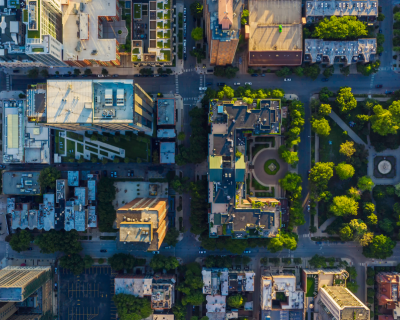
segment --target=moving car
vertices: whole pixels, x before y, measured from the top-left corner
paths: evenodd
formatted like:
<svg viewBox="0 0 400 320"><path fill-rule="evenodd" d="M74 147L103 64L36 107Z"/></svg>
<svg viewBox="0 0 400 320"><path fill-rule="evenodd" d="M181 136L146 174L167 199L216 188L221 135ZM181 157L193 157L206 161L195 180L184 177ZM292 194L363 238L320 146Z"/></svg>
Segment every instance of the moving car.
<svg viewBox="0 0 400 320"><path fill-rule="evenodd" d="M217 86L225 86L225 83L224 83L220 82L222 83L217 83Z"/></svg>
<svg viewBox="0 0 400 320"><path fill-rule="evenodd" d="M321 80L322 82L326 82L330 80L327 78L322 78Z"/></svg>
<svg viewBox="0 0 400 320"><path fill-rule="evenodd" d="M235 86L240 86L240 83L234 83Z"/></svg>
<svg viewBox="0 0 400 320"><path fill-rule="evenodd" d="M255 73L250 76L254 77L258 77L258 74Z"/></svg>
<svg viewBox="0 0 400 320"><path fill-rule="evenodd" d="M244 253L247 254L251 253L251 251L249 250L245 250Z"/></svg>
<svg viewBox="0 0 400 320"><path fill-rule="evenodd" d="M153 251L153 254L159 254L159 251Z"/></svg>
<svg viewBox="0 0 400 320"><path fill-rule="evenodd" d="M376 88L382 88L382 84L379 84L374 87Z"/></svg>
<svg viewBox="0 0 400 320"><path fill-rule="evenodd" d="M107 250L105 249L101 249L100 252L107 252Z"/></svg>
<svg viewBox="0 0 400 320"><path fill-rule="evenodd" d="M285 78L284 81L291 81L291 78Z"/></svg>
<svg viewBox="0 0 400 320"><path fill-rule="evenodd" d="M199 90L202 91L203 89L203 91L207 90L207 87L199 87Z"/></svg>
<svg viewBox="0 0 400 320"><path fill-rule="evenodd" d="M250 82L245 82L245 85L250 85L251 87L252 83Z"/></svg>
<svg viewBox="0 0 400 320"><path fill-rule="evenodd" d="M260 75L263 77L267 76L263 73L263 74Z"/></svg>

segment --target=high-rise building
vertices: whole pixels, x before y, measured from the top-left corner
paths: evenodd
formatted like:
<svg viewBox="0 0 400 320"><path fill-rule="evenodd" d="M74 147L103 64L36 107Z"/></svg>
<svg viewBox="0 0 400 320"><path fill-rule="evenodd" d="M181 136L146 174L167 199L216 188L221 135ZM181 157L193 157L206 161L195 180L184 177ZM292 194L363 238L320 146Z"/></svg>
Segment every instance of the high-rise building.
<svg viewBox="0 0 400 320"><path fill-rule="evenodd" d="M120 59L119 48L120 44L125 44L128 33L125 25L125 21L120 19L120 9L117 0L107 0L87 1L83 2L75 0L63 0L62 7L63 43L64 48L63 59L68 65L80 67L99 65L106 66L116 66L120 65Z"/></svg>
<svg viewBox="0 0 400 320"><path fill-rule="evenodd" d="M50 266L34 266L30 267L26 266L8 266L1 270L0 271L0 302L22 302L25 300L49 281L51 282L52 272Z"/></svg>
<svg viewBox="0 0 400 320"><path fill-rule="evenodd" d="M154 251L159 249L166 235L168 223L167 215L168 211L168 198L137 198L117 210L116 221L117 228L119 228L119 241L124 243L128 242L137 244L138 248L151 251Z"/></svg>
<svg viewBox="0 0 400 320"><path fill-rule="evenodd" d="M83 130L136 131L143 132L149 135L153 134L153 101L138 84L134 84L133 80L126 79L110 80L91 80L76 79L72 80L47 80L47 114L43 125L70 130Z"/></svg>
<svg viewBox="0 0 400 320"><path fill-rule="evenodd" d="M222 66L232 64L239 41L239 33L241 26L241 17L243 6L243 0L205 0L204 14L206 29L206 37L208 41L208 49L211 65Z"/></svg>

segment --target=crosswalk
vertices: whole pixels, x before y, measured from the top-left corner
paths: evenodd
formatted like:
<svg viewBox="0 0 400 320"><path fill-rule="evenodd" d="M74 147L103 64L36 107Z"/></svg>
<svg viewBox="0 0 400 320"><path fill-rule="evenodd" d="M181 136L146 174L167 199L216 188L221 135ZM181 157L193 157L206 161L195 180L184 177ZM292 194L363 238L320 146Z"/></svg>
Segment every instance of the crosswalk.
<svg viewBox="0 0 400 320"><path fill-rule="evenodd" d="M198 97L186 97L182 99L185 101L191 101L198 100Z"/></svg>
<svg viewBox="0 0 400 320"><path fill-rule="evenodd" d="M175 80L176 90L176 94L179 94L179 88L178 75L175 75Z"/></svg>
<svg viewBox="0 0 400 320"><path fill-rule="evenodd" d="M6 89L7 91L11 91L12 87L12 82L11 77L8 73L6 76Z"/></svg>
<svg viewBox="0 0 400 320"><path fill-rule="evenodd" d="M371 91L373 87L374 83L375 74L372 74L370 84L370 89L368 93L369 94L371 94Z"/></svg>
<svg viewBox="0 0 400 320"><path fill-rule="evenodd" d="M195 69L183 69L183 72L190 72L195 71Z"/></svg>

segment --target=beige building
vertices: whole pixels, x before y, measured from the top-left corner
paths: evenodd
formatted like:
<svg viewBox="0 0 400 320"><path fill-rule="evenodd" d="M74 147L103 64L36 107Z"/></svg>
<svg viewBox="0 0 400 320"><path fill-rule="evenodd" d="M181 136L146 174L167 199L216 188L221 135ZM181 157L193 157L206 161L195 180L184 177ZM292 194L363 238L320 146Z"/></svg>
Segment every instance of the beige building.
<svg viewBox="0 0 400 320"><path fill-rule="evenodd" d="M0 302L0 320L6 320L10 318L13 314L17 312L18 308L16 306L14 302Z"/></svg>
<svg viewBox="0 0 400 320"><path fill-rule="evenodd" d="M73 80L48 80L47 85L47 117L44 125L70 130L104 130L118 131L122 130L135 131L142 131L149 135L153 133L153 100L144 91L139 85L135 84L133 80L124 79L112 80L93 80L75 79Z"/></svg>
<svg viewBox="0 0 400 320"><path fill-rule="evenodd" d="M265 66L297 66L302 64L302 25L301 0L269 0L263 1L253 0L249 0L249 34L245 34L249 41L248 43L249 55L248 65L256 67Z"/></svg>

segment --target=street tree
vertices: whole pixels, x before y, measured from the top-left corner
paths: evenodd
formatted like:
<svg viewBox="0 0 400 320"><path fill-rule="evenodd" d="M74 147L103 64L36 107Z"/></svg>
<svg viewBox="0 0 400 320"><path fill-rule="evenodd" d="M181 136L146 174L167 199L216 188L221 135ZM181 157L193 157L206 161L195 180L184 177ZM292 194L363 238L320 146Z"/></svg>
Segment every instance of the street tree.
<svg viewBox="0 0 400 320"><path fill-rule="evenodd" d="M182 304L185 305L189 304L194 305L201 305L206 299L205 300L205 295L203 295L202 291L198 290L199 291L194 291L194 292L184 296L182 299Z"/></svg>
<svg viewBox="0 0 400 320"><path fill-rule="evenodd" d="M392 233L394 229L394 225L393 221L387 218L385 218L379 222L379 226L385 233L386 234L390 234Z"/></svg>
<svg viewBox="0 0 400 320"><path fill-rule="evenodd" d="M356 151L355 147L354 146L354 142L352 141L346 141L340 145L340 149L339 152L344 155L350 158Z"/></svg>
<svg viewBox="0 0 400 320"><path fill-rule="evenodd" d="M350 178L354 175L355 171L353 166L344 162L340 163L335 167L335 169L336 173L342 181Z"/></svg>
<svg viewBox="0 0 400 320"><path fill-rule="evenodd" d="M154 269L155 270L160 270L164 269L168 270L172 270L176 269L179 265L179 264L178 260L174 257L172 256L168 257L158 254L157 254L152 257L150 264L150 267Z"/></svg>
<svg viewBox="0 0 400 320"><path fill-rule="evenodd" d="M358 240L359 244L364 247L368 245L372 242L374 235L374 233L372 232L365 232Z"/></svg>
<svg viewBox="0 0 400 320"><path fill-rule="evenodd" d="M107 69L103 68L102 69L102 75L107 76L109 73Z"/></svg>
<svg viewBox="0 0 400 320"><path fill-rule="evenodd" d="M85 267L85 263L81 256L78 254L68 254L70 255L65 255L60 258L59 262L59 266L66 269L70 270L74 275L78 275L82 273L84 271Z"/></svg>
<svg viewBox="0 0 400 320"><path fill-rule="evenodd" d="M287 149L284 145L281 145L278 150L279 156L286 162L290 164L292 164L298 161L299 161L298 154L297 152L291 151Z"/></svg>
<svg viewBox="0 0 400 320"><path fill-rule="evenodd" d="M396 242L392 240L388 237L384 235L375 235L371 243L367 246L363 247L363 255L369 258L385 259L389 257L393 254L393 249L396 245Z"/></svg>
<svg viewBox="0 0 400 320"><path fill-rule="evenodd" d="M353 231L355 233L360 236L367 232L367 225L360 219L352 219L349 224L349 225Z"/></svg>
<svg viewBox="0 0 400 320"><path fill-rule="evenodd" d="M329 135L331 130L328 120L324 119L326 118L320 117L322 118L312 118L311 123L312 130L321 136L327 136Z"/></svg>
<svg viewBox="0 0 400 320"><path fill-rule="evenodd" d="M85 69L84 73L86 76L90 76L92 74L92 70L88 68L86 69Z"/></svg>
<svg viewBox="0 0 400 320"><path fill-rule="evenodd" d="M275 72L275 76L276 75L279 77L284 77L288 76L292 73L292 69L288 67L282 67L282 68Z"/></svg>
<svg viewBox="0 0 400 320"><path fill-rule="evenodd" d="M357 103L356 99L355 99L350 87L342 87L338 92L336 99L336 103L342 113L346 113L356 108L357 107Z"/></svg>
<svg viewBox="0 0 400 320"><path fill-rule="evenodd" d="M75 68L73 72L74 72L74 75L78 76L82 73L81 72L79 69Z"/></svg>
<svg viewBox="0 0 400 320"><path fill-rule="evenodd" d="M339 234L341 240L344 241L349 241L353 240L353 232L349 225L346 225L340 229Z"/></svg>
<svg viewBox="0 0 400 320"><path fill-rule="evenodd" d="M369 190L367 191L371 191L371 190L374 185L374 184L372 180L369 176L363 176L358 179L358 181L357 185L360 190L364 191Z"/></svg>
<svg viewBox="0 0 400 320"><path fill-rule="evenodd" d="M300 77L304 75L304 68L300 66L296 67L293 70L293 71L296 75Z"/></svg>
<svg viewBox="0 0 400 320"><path fill-rule="evenodd" d="M140 320L149 317L152 313L151 305L149 299L137 297L133 295L121 293L114 295L112 299L117 309L118 316L120 320Z"/></svg>
<svg viewBox="0 0 400 320"><path fill-rule="evenodd" d="M314 64L310 65L306 65L304 68L304 74L305 76L310 78L313 80L317 79L317 78L321 71L319 65L317 64Z"/></svg>
<svg viewBox="0 0 400 320"><path fill-rule="evenodd" d="M318 111L319 115L324 116L329 116L331 113L332 108L331 107L329 104L321 104L319 107Z"/></svg>
<svg viewBox="0 0 400 320"><path fill-rule="evenodd" d="M244 9L242 13L241 19L241 23L242 25L246 25L248 23L249 11L250 10Z"/></svg>
<svg viewBox="0 0 400 320"><path fill-rule="evenodd" d="M285 176L285 177L279 180L280 185L283 189L292 193L301 193L302 188L301 187L302 179L300 175L295 173L288 172Z"/></svg>
<svg viewBox="0 0 400 320"><path fill-rule="evenodd" d="M48 78L49 77L49 73L47 69L43 69L40 71L40 75L45 78Z"/></svg>
<svg viewBox="0 0 400 320"><path fill-rule="evenodd" d="M385 136L389 134L396 134L399 128L399 122L398 115L396 116L392 113L390 109L385 109L380 105L374 105L373 110L374 114L370 117L371 123L371 129L376 133L382 136Z"/></svg>
<svg viewBox="0 0 400 320"><path fill-rule="evenodd" d="M84 259L83 257L84 265L86 269L91 267L92 266L94 262L93 258L89 255L85 255Z"/></svg>
<svg viewBox="0 0 400 320"><path fill-rule="evenodd" d="M184 132L180 132L177 137L179 141L184 141L186 137L186 134Z"/></svg>
<svg viewBox="0 0 400 320"><path fill-rule="evenodd" d="M61 172L55 168L50 166L49 166L40 171L39 179L38 179L41 189L42 193L46 192L48 190L55 190L56 188L56 180L61 178Z"/></svg>
<svg viewBox="0 0 400 320"><path fill-rule="evenodd" d="M317 190L322 191L326 190L327 189L327 185L330 179L331 179L333 175L333 171L334 163L332 162L318 162L311 168L310 172L309 177L310 182L315 186Z"/></svg>
<svg viewBox="0 0 400 320"><path fill-rule="evenodd" d="M354 199L344 195L342 196L337 196L333 198L333 202L330 206L330 210L334 215L338 216L353 215L357 215L358 206L358 202L354 200Z"/></svg>
<svg viewBox="0 0 400 320"><path fill-rule="evenodd" d="M13 234L12 234L10 242L9 241L11 248L15 251L19 253L19 252L28 250L31 240L32 242L33 237L29 231L25 230L22 230L18 232Z"/></svg>
<svg viewBox="0 0 400 320"><path fill-rule="evenodd" d="M199 27L195 27L197 28L192 29L191 36L195 41L199 41L203 39L203 28Z"/></svg>
<svg viewBox="0 0 400 320"><path fill-rule="evenodd" d="M327 266L326 262L326 258L317 254L316 254L308 261L309 265L314 268L326 268Z"/></svg>
<svg viewBox="0 0 400 320"><path fill-rule="evenodd" d="M178 242L177 237L178 239L179 233L179 232L176 228L170 227L172 228L169 228L165 237L165 241L169 246L173 246L175 247Z"/></svg>
<svg viewBox="0 0 400 320"><path fill-rule="evenodd" d="M197 19L201 19L203 15L203 3L197 0L192 3L191 2L190 8L191 14Z"/></svg>
<svg viewBox="0 0 400 320"><path fill-rule="evenodd" d="M63 230L59 231L53 229L49 231L42 233L35 238L35 244L38 245L42 253L48 254L57 252L58 251L63 252L66 254L77 254L82 250L82 246L79 240L79 235L76 230L66 231Z"/></svg>
<svg viewBox="0 0 400 320"><path fill-rule="evenodd" d="M368 216L367 217L367 223L372 226L375 225L377 225L378 221L378 216L377 218L376 214L372 213Z"/></svg>
<svg viewBox="0 0 400 320"><path fill-rule="evenodd" d="M28 72L27 76L30 78L34 79L38 78L39 74L39 69L36 67L33 68L28 70Z"/></svg>

